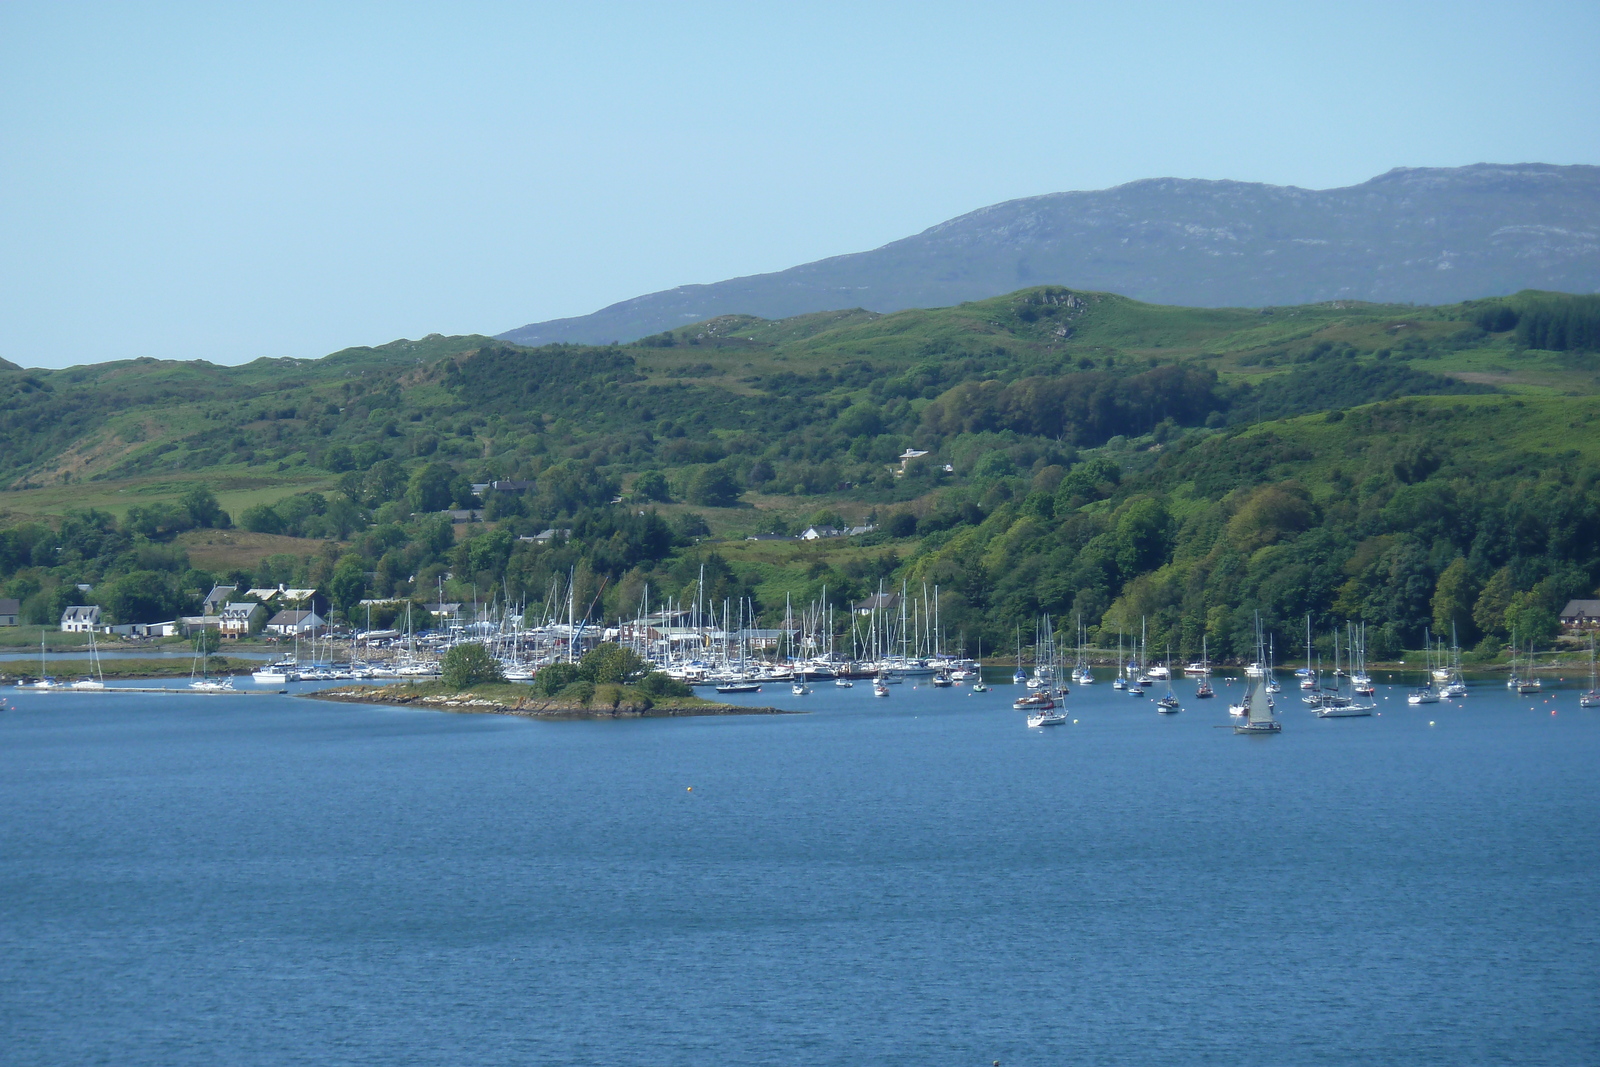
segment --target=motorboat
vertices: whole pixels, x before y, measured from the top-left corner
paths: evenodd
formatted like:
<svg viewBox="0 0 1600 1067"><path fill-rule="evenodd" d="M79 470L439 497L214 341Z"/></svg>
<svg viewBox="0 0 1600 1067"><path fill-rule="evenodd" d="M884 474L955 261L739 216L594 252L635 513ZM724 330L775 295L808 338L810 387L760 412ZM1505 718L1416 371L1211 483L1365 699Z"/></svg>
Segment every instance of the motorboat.
<svg viewBox="0 0 1600 1067"><path fill-rule="evenodd" d="M843 677L836 677L834 683L835 686L841 688L853 688L853 682Z"/></svg>
<svg viewBox="0 0 1600 1067"><path fill-rule="evenodd" d="M761 692L761 684L751 681L725 683L715 686L715 691L722 694L757 693Z"/></svg>
<svg viewBox="0 0 1600 1067"><path fill-rule="evenodd" d="M1055 701L1047 691L1032 693L1017 699L1013 704L1014 710L1049 710L1055 708Z"/></svg>

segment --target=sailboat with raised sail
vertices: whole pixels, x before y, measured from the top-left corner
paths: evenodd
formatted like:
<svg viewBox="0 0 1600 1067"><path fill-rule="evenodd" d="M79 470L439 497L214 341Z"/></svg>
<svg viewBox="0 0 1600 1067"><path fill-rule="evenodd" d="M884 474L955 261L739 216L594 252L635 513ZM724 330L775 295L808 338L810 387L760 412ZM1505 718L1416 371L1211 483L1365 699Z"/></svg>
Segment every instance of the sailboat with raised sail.
<svg viewBox="0 0 1600 1067"><path fill-rule="evenodd" d="M1281 732L1281 725L1274 715L1267 693L1264 676L1249 676L1248 691L1243 704L1243 713L1233 725L1235 734L1265 735ZM1264 651L1258 615L1257 621L1256 640L1257 663L1264 663Z"/></svg>

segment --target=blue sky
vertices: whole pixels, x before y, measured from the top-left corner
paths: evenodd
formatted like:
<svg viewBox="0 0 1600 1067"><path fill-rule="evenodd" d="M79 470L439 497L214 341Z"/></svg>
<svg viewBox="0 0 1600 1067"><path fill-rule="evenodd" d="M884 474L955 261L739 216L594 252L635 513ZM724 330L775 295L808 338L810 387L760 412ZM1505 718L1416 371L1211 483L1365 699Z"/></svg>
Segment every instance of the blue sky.
<svg viewBox="0 0 1600 1067"><path fill-rule="evenodd" d="M975 208L1009 198L1163 176L1239 179L1320 188L1357 183L1393 167L1500 162L1600 163L1600 4L1590 3L1152 3L223 5L3 3L0 17L0 356L28 366L55 366L141 356L238 362L261 356L305 356L428 333L496 332L687 282L708 282L877 246Z"/></svg>

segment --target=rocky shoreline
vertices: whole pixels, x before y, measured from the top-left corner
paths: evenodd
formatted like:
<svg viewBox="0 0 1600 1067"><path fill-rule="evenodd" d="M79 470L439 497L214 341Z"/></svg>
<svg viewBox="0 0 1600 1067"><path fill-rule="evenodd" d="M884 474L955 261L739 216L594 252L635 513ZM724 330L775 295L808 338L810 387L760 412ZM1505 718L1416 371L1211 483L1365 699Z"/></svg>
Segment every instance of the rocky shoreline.
<svg viewBox="0 0 1600 1067"><path fill-rule="evenodd" d="M530 690L527 696L482 695L471 691L458 693L410 692L402 685L367 686L354 685L296 694L304 698L403 707L416 707L450 712L512 715L543 720L593 720L732 715L801 714L799 710L731 705L691 698L687 700L656 702L623 702L614 707L585 706L535 694Z"/></svg>

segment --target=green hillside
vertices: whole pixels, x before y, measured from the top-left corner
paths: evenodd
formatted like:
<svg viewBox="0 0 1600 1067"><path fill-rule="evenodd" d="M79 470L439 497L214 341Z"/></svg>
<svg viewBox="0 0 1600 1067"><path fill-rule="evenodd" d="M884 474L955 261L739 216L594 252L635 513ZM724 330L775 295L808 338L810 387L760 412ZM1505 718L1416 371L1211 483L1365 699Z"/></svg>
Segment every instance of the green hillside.
<svg viewBox="0 0 1600 1067"><path fill-rule="evenodd" d="M653 597L681 594L709 558L718 596L749 596L770 612L789 596L847 598L902 578L939 584L947 621L992 645L1037 612L1080 613L1091 627L1131 626L1144 614L1176 652L1196 649L1201 632L1226 650L1258 608L1288 636L1302 613L1367 619L1397 646L1452 618L1471 639L1498 637L1518 611L1548 611L1600 582L1595 419L1600 412L1600 299L1536 293L1436 308L1338 303L1261 310L1164 308L1108 294L1044 287L950 308L881 315L854 310L773 321L731 315L618 346L520 347L482 337L435 337L343 351L319 360L260 360L237 368L139 359L49 371L0 368L0 580L42 620L82 581L121 599L113 614L176 612L219 573L257 582L298 580L388 596L435 591L446 572L458 591L539 599L553 576L577 566L608 616L627 609L649 581ZM807 522L874 520L877 533L813 545L743 541L744 534L796 531ZM1536 600L1438 613L1439 583L1467 568L1475 598L1488 588ZM220 551L206 532L232 525L259 550ZM572 527L571 543L516 541L549 526ZM480 509L486 521L451 526L448 509ZM528 483L512 492L471 488L497 479ZM908 447L929 453L902 466Z"/></svg>

